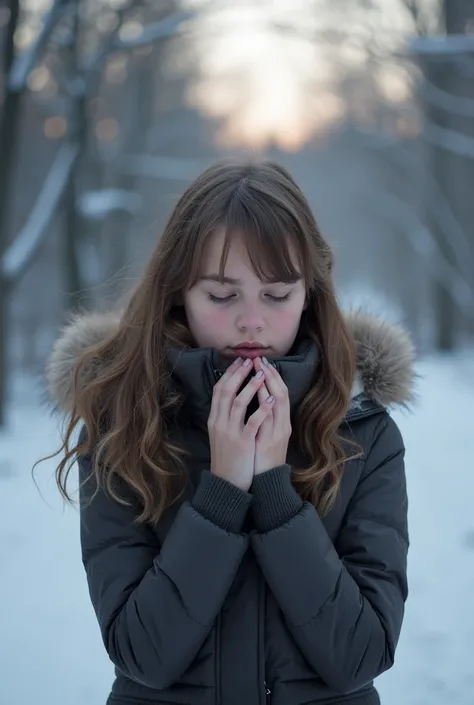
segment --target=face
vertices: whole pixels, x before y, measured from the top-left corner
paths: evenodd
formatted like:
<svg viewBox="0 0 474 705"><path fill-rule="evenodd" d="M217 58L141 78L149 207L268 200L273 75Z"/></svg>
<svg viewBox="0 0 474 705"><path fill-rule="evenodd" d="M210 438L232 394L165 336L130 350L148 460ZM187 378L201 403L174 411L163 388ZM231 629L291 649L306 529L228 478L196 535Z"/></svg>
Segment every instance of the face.
<svg viewBox="0 0 474 705"><path fill-rule="evenodd" d="M305 287L303 279L293 282L280 282L268 283L260 280L253 270L243 242L239 237L233 237L224 272L226 283L219 283L217 279L224 241L224 233L218 232L209 238L203 253L198 282L184 295L184 304L191 333L199 347L212 347L225 357L280 357L287 354L295 341L305 303ZM252 349L249 344L257 345Z"/></svg>

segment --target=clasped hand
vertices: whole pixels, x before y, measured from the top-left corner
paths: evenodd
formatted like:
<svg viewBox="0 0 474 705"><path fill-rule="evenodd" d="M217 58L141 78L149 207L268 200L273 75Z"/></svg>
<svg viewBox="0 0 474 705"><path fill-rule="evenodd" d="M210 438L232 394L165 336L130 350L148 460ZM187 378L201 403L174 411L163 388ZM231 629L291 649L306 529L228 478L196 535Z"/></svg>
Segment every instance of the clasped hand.
<svg viewBox="0 0 474 705"><path fill-rule="evenodd" d="M225 479L241 489L248 491L255 475L285 463L291 431L290 410L288 390L280 374L263 357L252 360L247 358L234 361L214 387L208 426L211 454L211 472ZM248 406L256 394L258 398L259 408L244 422ZM256 372L239 393L241 387L252 371Z"/></svg>

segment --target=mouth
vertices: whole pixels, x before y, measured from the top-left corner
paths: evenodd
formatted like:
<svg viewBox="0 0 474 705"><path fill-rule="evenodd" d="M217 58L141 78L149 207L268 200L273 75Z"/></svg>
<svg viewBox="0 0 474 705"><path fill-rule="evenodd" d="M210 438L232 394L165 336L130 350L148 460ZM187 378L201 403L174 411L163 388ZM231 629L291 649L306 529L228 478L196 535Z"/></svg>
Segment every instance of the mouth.
<svg viewBox="0 0 474 705"><path fill-rule="evenodd" d="M238 346L231 349L231 354L235 357L241 357L253 359L267 355L270 348L267 346L262 346L259 344L243 344Z"/></svg>

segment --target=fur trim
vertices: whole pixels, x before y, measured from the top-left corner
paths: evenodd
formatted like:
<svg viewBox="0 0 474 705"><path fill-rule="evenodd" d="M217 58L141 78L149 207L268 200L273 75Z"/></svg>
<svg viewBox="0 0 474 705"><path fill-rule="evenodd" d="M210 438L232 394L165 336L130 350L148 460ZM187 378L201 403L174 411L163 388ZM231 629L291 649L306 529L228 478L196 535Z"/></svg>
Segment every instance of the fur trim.
<svg viewBox="0 0 474 705"><path fill-rule="evenodd" d="M414 374L415 350L409 335L402 327L388 323L375 317L360 311L354 311L346 314L346 320L356 343L357 351L357 375L353 390L353 397L363 392L375 402L387 408L399 405L406 406L414 400ZM81 353L110 335L117 329L120 321L120 313L90 313L73 315L63 329L54 346L47 365L46 373L50 396L55 404L64 411L71 411L73 400L73 382L75 361ZM93 378L95 373L95 367L91 367L82 374L84 383Z"/></svg>
<svg viewBox="0 0 474 705"><path fill-rule="evenodd" d="M359 310L346 314L346 321L356 342L358 378L365 394L383 407L406 406L413 402L415 397L414 390L416 375L414 370L415 360L415 349L409 333L402 326L391 324Z"/></svg>
<svg viewBox="0 0 474 705"><path fill-rule="evenodd" d="M120 321L120 313L74 313L63 328L54 345L46 367L46 376L50 398L57 407L66 412L71 412L73 407L73 388L75 365L76 360L86 349L99 343L114 332L118 328ZM95 365L83 372L82 381L86 383L95 377Z"/></svg>

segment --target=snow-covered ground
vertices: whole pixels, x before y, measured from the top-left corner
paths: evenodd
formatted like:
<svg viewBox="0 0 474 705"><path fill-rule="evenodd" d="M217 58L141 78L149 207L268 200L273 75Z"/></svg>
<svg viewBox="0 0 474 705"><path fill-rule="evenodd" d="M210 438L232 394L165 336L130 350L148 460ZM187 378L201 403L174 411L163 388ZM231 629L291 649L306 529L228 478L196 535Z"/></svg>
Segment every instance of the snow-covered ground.
<svg viewBox="0 0 474 705"><path fill-rule="evenodd" d="M43 498L30 477L33 461L57 448L58 433L55 421L33 400L35 393L25 388L11 410L7 430L0 434L0 569L0 703L7 705L100 705L105 703L113 672L104 651L89 600L79 552L77 510L63 507L52 480L54 461L49 461L37 467L36 476ZM474 432L474 355L426 359L419 368L423 378L419 384L420 401L414 414L394 414L404 433L407 449L411 531L410 580L411 590L396 666L378 682L384 705L471 705L474 701L474 611L472 603L474 592L474 464L471 457Z"/></svg>

